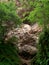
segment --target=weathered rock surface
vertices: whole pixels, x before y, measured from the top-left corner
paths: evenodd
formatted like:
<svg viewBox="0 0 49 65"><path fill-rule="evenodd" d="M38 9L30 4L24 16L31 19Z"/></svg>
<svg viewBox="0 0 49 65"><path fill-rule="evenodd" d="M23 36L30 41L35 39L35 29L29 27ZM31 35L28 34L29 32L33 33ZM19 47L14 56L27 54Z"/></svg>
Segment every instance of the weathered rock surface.
<svg viewBox="0 0 49 65"><path fill-rule="evenodd" d="M36 22L33 26L27 25L29 24L24 24L19 28L17 28L11 31L7 34L7 38L4 40L8 40L8 39L13 37L14 35L17 39L18 37L18 44L16 44L16 42L12 44L18 45L17 46L19 50L19 53L21 53L25 51L26 52L30 54L31 55L32 55L36 54L38 50L37 51L36 45L37 47L38 37L38 33L41 32L41 28L39 27L37 23Z"/></svg>
<svg viewBox="0 0 49 65"><path fill-rule="evenodd" d="M14 30L9 31L5 40L7 41L14 36L14 37L18 38L18 43L16 42L12 43L16 46L15 47L17 46L19 50L19 57L21 58L22 64L22 65L27 64L25 65L30 65L30 63L31 59L35 56L38 50L36 46L37 46L38 40L38 36L41 31L42 31L41 26L40 28L36 22L35 24L32 25L34 26L31 26L27 24L25 24L21 25L21 27L13 29Z"/></svg>

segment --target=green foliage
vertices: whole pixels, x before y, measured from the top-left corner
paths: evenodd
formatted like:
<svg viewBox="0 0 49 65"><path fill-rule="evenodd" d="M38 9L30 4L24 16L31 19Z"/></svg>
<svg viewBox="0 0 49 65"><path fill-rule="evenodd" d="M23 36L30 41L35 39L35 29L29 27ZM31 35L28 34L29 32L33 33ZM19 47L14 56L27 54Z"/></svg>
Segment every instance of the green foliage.
<svg viewBox="0 0 49 65"><path fill-rule="evenodd" d="M13 1L13 3L11 1L6 3L2 3L0 2L0 65L20 65L21 63L19 56L18 56L18 50L17 47L15 48L14 45L13 46L11 41L15 39L10 40L8 42L5 43L5 37L7 33L7 30L8 30L8 26L10 30L10 27L13 27L13 26L10 25L14 25L14 27L17 27L17 25L19 25L21 22L20 18L18 17L18 15L16 14L16 7ZM13 24L11 24L12 22ZM10 41L10 42L9 42Z"/></svg>
<svg viewBox="0 0 49 65"><path fill-rule="evenodd" d="M47 0L42 1L44 0L38 0L40 1L35 0L33 6L34 4L34 8L33 11L31 11L29 16L28 19L31 23L37 22L43 25L44 27L43 31L40 36L39 38L38 51L37 56L36 54L35 58L32 59L31 64L32 65L48 65L49 61L49 28L46 27L47 24L49 24L49 1Z"/></svg>
<svg viewBox="0 0 49 65"><path fill-rule="evenodd" d="M20 65L21 63L20 58L18 56L18 49L14 49L16 48L12 45L10 44L0 44L0 65Z"/></svg>
<svg viewBox="0 0 49 65"><path fill-rule="evenodd" d="M45 0L47 1L40 0L42 1L39 1L35 0L34 3L35 8L34 9L31 13L30 11L30 14L28 18L30 21L31 22L39 22L41 24L45 23L43 24L45 24L49 23L49 1Z"/></svg>
<svg viewBox="0 0 49 65"><path fill-rule="evenodd" d="M0 4L0 65L20 65L21 63L20 58L18 56L18 49L16 46L16 50L13 44L11 43L16 42L17 43L18 38L17 41L15 37L14 37L10 39L6 42L8 44L5 44L5 35L6 35L8 27L10 27L8 28L15 26L13 27L17 27L17 24L18 26L21 22L21 21L16 12L17 7L15 5L13 1L9 1L11 2L1 3ZM27 5L28 6L27 9L29 9L30 7L31 11L29 15L29 12L24 13L24 17L26 17L22 20L25 21L27 22L28 21L32 23L37 22L44 25L44 26L49 23L49 1L47 0L40 0L36 1L38 0L33 0L33 2L29 0L25 1L27 0L25 0L24 3L21 4L24 6L25 9ZM49 59L49 29L45 27L39 38L38 50L39 48L37 55L32 59L31 64L32 65L48 65ZM23 2L23 0L20 1ZM2 44L3 42L4 44Z"/></svg>
<svg viewBox="0 0 49 65"><path fill-rule="evenodd" d="M37 55L36 56L35 65L48 65L49 61L49 28L45 28L43 32L41 34L39 38L39 39L38 50L39 48Z"/></svg>
<svg viewBox="0 0 49 65"><path fill-rule="evenodd" d="M16 13L16 7L14 3L10 2L6 3L0 3L0 22L1 20L0 24L1 22L5 22L4 23L8 21L10 23L12 21L14 21L16 25L20 23L20 20L17 14ZM1 15L2 15L2 16L1 17Z"/></svg>
<svg viewBox="0 0 49 65"><path fill-rule="evenodd" d="M40 65L48 65L49 57L49 28L44 29L44 32L40 35L39 44L39 55L38 53L39 57L38 56L39 60L38 58Z"/></svg>
<svg viewBox="0 0 49 65"><path fill-rule="evenodd" d="M16 7L14 3L15 2L9 1L11 2L3 3L0 2L0 44L2 40L3 44L5 42L3 42L6 32L7 34L7 30L9 27L9 29L13 27L14 26L14 27L18 27L16 26L18 25L22 22L21 21L16 12ZM13 25L13 26L12 26L12 25Z"/></svg>

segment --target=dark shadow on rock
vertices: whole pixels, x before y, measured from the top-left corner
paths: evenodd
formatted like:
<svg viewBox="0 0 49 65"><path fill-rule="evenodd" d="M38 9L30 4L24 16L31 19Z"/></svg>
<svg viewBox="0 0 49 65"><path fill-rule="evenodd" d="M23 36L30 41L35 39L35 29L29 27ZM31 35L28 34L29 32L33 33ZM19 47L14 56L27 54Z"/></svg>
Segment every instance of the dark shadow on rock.
<svg viewBox="0 0 49 65"><path fill-rule="evenodd" d="M18 54L24 59L28 60L33 58L36 54L36 53L32 55L27 52L24 51Z"/></svg>

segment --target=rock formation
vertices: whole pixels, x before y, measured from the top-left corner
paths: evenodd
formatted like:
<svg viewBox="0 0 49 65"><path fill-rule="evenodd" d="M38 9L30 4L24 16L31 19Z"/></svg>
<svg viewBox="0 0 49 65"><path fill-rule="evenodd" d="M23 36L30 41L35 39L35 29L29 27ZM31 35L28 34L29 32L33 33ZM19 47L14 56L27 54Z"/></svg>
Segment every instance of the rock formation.
<svg viewBox="0 0 49 65"><path fill-rule="evenodd" d="M37 46L38 38L38 33L41 32L42 29L39 27L37 23L36 23L32 26L31 26L27 24L20 25L22 26L19 28L17 28L11 31L7 34L7 38L5 39L6 41L14 36L17 38L18 38L18 43L14 42L16 43L13 43L14 45L18 47L19 51L19 54L21 58L24 58L24 60L28 59L26 60L32 59L35 54L36 54L38 50L36 46Z"/></svg>

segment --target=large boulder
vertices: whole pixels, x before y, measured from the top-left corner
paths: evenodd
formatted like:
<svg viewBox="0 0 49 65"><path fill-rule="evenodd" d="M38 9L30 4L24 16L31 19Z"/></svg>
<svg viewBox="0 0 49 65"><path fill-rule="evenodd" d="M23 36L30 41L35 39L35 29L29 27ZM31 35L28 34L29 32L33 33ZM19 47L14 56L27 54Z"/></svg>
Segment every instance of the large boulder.
<svg viewBox="0 0 49 65"><path fill-rule="evenodd" d="M41 28L39 27L37 23L36 22L33 26L27 25L29 24L24 24L20 26L22 27L18 28L17 28L11 31L7 34L7 38L4 40L8 40L8 39L13 37L14 35L17 39L18 37L18 43L14 42L16 43L12 43L16 46L16 44L19 50L19 53L21 53L25 51L26 52L27 52L32 55L33 53L33 55L37 53L37 48L36 48L38 40L38 34L37 33L41 32Z"/></svg>

